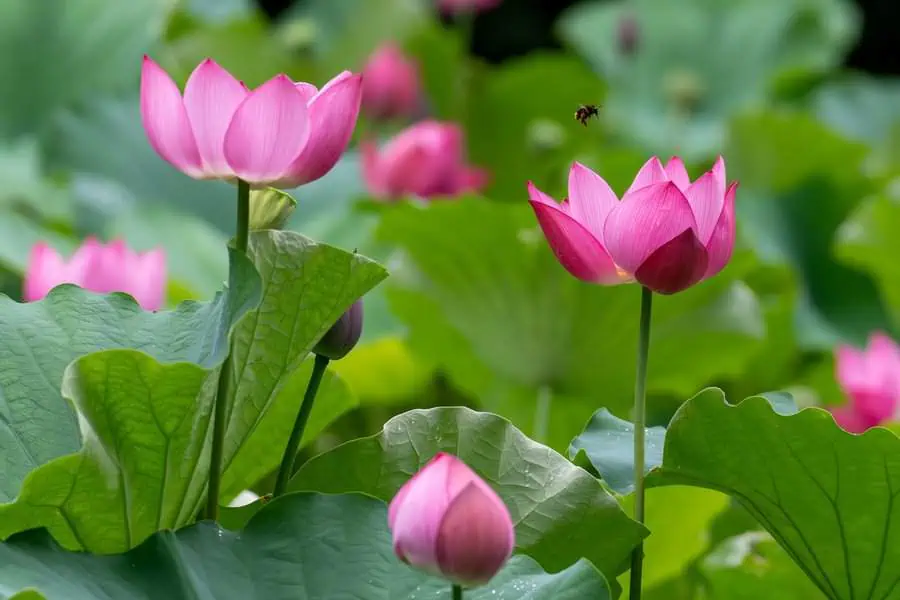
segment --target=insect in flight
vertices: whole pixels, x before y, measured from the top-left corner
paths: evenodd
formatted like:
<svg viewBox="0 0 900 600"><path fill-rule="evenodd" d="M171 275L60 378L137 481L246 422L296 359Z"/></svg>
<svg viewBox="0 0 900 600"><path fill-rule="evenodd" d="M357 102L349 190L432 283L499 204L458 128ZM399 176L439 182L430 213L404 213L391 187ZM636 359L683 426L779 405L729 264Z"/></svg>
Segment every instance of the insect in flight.
<svg viewBox="0 0 900 600"><path fill-rule="evenodd" d="M574 116L576 120L586 127L588 120L594 117L599 117L599 106L592 104L584 104L577 109Z"/></svg>

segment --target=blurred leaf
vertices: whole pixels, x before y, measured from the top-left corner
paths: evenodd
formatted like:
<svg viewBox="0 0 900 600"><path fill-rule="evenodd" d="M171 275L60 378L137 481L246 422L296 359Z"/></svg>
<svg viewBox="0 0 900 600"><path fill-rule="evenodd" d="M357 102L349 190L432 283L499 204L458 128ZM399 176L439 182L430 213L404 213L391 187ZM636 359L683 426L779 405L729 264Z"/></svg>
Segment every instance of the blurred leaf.
<svg viewBox="0 0 900 600"><path fill-rule="evenodd" d="M676 153L694 160L706 158L716 152L724 140L728 118L746 108L766 104L768 84L783 71L824 71L838 63L854 38L855 24L853 8L842 0L687 0L674 4L661 0L637 0L628 2L581 3L570 8L561 18L561 35L607 79L611 90L603 112L616 132L657 154ZM628 19L635 29L634 50L624 51L621 45L621 28Z"/></svg>
<svg viewBox="0 0 900 600"><path fill-rule="evenodd" d="M136 88L139 76L139 58L160 35L171 2L167 0L81 0L74 2L67 0L4 0L0 6L0 89L5 90L3 103L0 107L0 133L15 135L29 133L44 136L62 111L94 103L97 98Z"/></svg>
<svg viewBox="0 0 900 600"><path fill-rule="evenodd" d="M710 600L757 600L762 597L780 600L822 600L822 593L791 560L789 556L767 534L752 532L728 540L702 561L700 570L705 580L705 590L704 597Z"/></svg>
<svg viewBox="0 0 900 600"><path fill-rule="evenodd" d="M0 546L0 576L6 588L38 587L51 600L166 600L184 598L231 600L306 600L332 598L362 598L376 600L440 600L450 594L447 582L417 572L395 559L387 526L386 507L379 501L359 495L327 496L312 494L291 494L265 506L239 534L224 530L207 521L177 532L160 532L126 555L104 556L64 552L44 531L23 532ZM520 596L525 589L532 600L611 599L607 584L590 564L582 559L559 574L547 575L528 557L514 557L488 585L466 593L473 600Z"/></svg>
<svg viewBox="0 0 900 600"><path fill-rule="evenodd" d="M366 343L361 343L348 355L339 361L332 362L330 368L344 380L361 402L368 404L388 404L410 398L425 388L431 380L432 370L415 356L401 339L394 337L383 337ZM366 304L367 316L369 304Z"/></svg>
<svg viewBox="0 0 900 600"><path fill-rule="evenodd" d="M237 253L231 252L233 278L227 292L219 294L212 302L184 304L177 311L145 312L125 294L99 296L70 285L58 287L42 301L22 305L0 296L0 331L5 342L3 359L0 363L4 412L0 441L6 467L0 485L0 500L8 502L26 495L19 495L19 489L27 473L55 458L78 451L81 440L76 416L63 398L60 388L67 365L80 356L106 349L132 347L165 363L190 363L212 369L225 358L226 342L232 324L256 304L260 293L259 280L249 262ZM2 517L0 527L8 533L15 524ZM50 499L44 498L41 503L49 505Z"/></svg>
<svg viewBox="0 0 900 600"><path fill-rule="evenodd" d="M251 10L251 7L255 7L253 0L182 0L180 2L189 13L207 23L216 23L233 19L236 17L242 16Z"/></svg>
<svg viewBox="0 0 900 600"><path fill-rule="evenodd" d="M640 292L636 285L603 288L582 283L568 275L550 253L528 205L505 205L472 198L419 207L409 204L394 206L385 212L380 229L381 238L398 245L421 273L396 274L388 291L395 312L409 328L411 348L424 359L437 365L453 382L489 407L502 404L504 413L518 425L533 417L533 401L542 389L551 394L552 447L564 449L600 405L621 416L631 407ZM765 334L757 299L744 285L728 276L741 268L735 263L719 276L679 295L658 298L654 311L649 390L687 396L712 378L739 374ZM512 395L532 401L503 400Z"/></svg>
<svg viewBox="0 0 900 600"><path fill-rule="evenodd" d="M887 316L871 278L836 261L832 253L835 231L853 210L860 199L872 190L874 184L863 175L862 162L867 152L864 146L841 138L810 118L798 115L768 114L740 119L735 123L729 153L732 174L736 174L746 188L738 193L737 208L743 234L755 242L762 258L786 263L798 271L802 287L798 302L798 337L802 346L825 349L844 339L862 342L872 329L887 329Z"/></svg>
<svg viewBox="0 0 900 600"><path fill-rule="evenodd" d="M679 410L668 429L662 467L649 475L649 485L692 485L718 490L734 496L756 517L827 597L839 600L858 598L897 599L900 589L895 585L900 578L900 546L890 520L897 511L895 489L900 489L900 442L894 434L878 427L862 435L852 435L840 429L829 414L813 407L788 416L777 414L765 398L751 397L735 406L727 404L721 390L709 389L688 401Z"/></svg>
<svg viewBox="0 0 900 600"><path fill-rule="evenodd" d="M585 452L592 466L609 487L619 494L631 494L634 490L634 424L615 417L606 409L600 409L593 416L584 431L573 440L569 448L569 455L572 459L580 450ZM645 474L662 463L662 454L665 432L663 427L646 427L645 440Z"/></svg>
<svg viewBox="0 0 900 600"><path fill-rule="evenodd" d="M593 128L586 129L574 119L574 113L581 104L603 102L604 85L576 58L562 54L536 54L508 62L486 73L473 89L466 126L472 163L489 169L491 175L490 196L501 201L522 202L527 198L525 182L529 178L540 184L567 170L572 157L598 143L598 138Z"/></svg>
<svg viewBox="0 0 900 600"><path fill-rule="evenodd" d="M165 318L168 313L138 313L130 302L125 331L143 334L132 350L119 350L90 354L69 366L64 392L78 408L80 430L87 432L81 451L53 460L30 473L14 502L0 507L0 533L4 536L30 528L45 526L63 546L107 553L128 550L159 529L183 527L193 520L206 493L211 414L222 360L226 359L228 322L183 319L169 324L176 332L161 338L133 325L136 319ZM231 498L280 463L285 428L300 406L300 364L315 343L354 300L386 276L383 268L368 259L316 243L292 232L252 232L249 249L257 271L242 271L231 287L242 292L251 284L256 295L262 278L262 294L236 305L246 310L259 302L259 307L236 325L231 336L228 395L221 398L228 406L223 454L223 498ZM311 435L347 408L348 400L331 384L328 389L337 392L320 407ZM186 344L204 351L202 363L178 353L163 365L142 350L165 344L170 353ZM175 317L199 304L186 302ZM79 329L91 324L79 312ZM98 317L117 322L89 305ZM236 303L229 295L222 302Z"/></svg>
<svg viewBox="0 0 900 600"><path fill-rule="evenodd" d="M471 67L467 63L468 55L464 39L455 31L442 27L437 23L429 23L405 41L405 49L416 58L421 85L425 91L430 112L436 118L450 120L460 118L464 106L466 90L463 79L466 69Z"/></svg>
<svg viewBox="0 0 900 600"><path fill-rule="evenodd" d="M488 413L477 413L465 408L438 408L406 412L388 421L380 434L346 443L312 459L301 467L291 483L291 490L312 490L330 493L358 491L389 501L404 483L439 451L452 452L494 486L509 508L517 530L517 547L552 572L564 568L583 556L609 577L620 571L631 550L645 534L642 527L627 517L613 497L606 492L597 480L552 450L529 439L504 419Z"/></svg>
<svg viewBox="0 0 900 600"><path fill-rule="evenodd" d="M813 99L813 107L818 118L846 137L867 142L884 150L891 150L892 134L896 134L900 121L900 79L878 79L862 74L853 74L830 82L818 89Z"/></svg>

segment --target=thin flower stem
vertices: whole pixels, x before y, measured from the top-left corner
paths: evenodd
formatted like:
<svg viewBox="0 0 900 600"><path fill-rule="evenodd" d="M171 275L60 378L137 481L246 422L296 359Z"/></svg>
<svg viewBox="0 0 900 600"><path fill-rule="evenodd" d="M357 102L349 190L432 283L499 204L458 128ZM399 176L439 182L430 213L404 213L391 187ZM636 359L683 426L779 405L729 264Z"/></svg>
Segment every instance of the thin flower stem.
<svg viewBox="0 0 900 600"><path fill-rule="evenodd" d="M462 600L463 596L463 590L461 586L457 585L452 585L452 600Z"/></svg>
<svg viewBox="0 0 900 600"><path fill-rule="evenodd" d="M329 358L316 354L311 375L292 431L286 447L278 473L273 493L273 498L282 495L286 490L294 469L294 463L306 425L310 416L318 389L329 362Z"/></svg>
<svg viewBox="0 0 900 600"><path fill-rule="evenodd" d="M223 453L226 424L226 409L229 396L232 377L231 355L233 348L229 348L229 353L221 367L215 399L213 421L213 430L207 498L206 517L210 519L217 520L221 484ZM236 250L246 253L248 249L249 235L250 201L250 191L249 184L242 180L238 180L236 238Z"/></svg>
<svg viewBox="0 0 900 600"><path fill-rule="evenodd" d="M652 291L644 286L642 290L635 391L634 416L634 478L635 486L634 519L640 523L645 523L645 484L644 480L645 460L646 382L649 349L652 303ZM640 600L642 588L643 544L639 544L633 551L632 558L629 599Z"/></svg>

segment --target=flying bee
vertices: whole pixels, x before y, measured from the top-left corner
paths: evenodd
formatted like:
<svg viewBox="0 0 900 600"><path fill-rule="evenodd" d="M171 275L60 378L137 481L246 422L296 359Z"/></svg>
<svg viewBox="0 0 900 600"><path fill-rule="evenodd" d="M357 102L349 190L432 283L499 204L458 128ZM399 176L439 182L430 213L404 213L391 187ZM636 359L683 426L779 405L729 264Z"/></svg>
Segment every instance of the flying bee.
<svg viewBox="0 0 900 600"><path fill-rule="evenodd" d="M576 111L574 116L576 121L580 122L583 126L587 126L588 120L594 117L599 117L599 106L592 104L586 104L580 106Z"/></svg>

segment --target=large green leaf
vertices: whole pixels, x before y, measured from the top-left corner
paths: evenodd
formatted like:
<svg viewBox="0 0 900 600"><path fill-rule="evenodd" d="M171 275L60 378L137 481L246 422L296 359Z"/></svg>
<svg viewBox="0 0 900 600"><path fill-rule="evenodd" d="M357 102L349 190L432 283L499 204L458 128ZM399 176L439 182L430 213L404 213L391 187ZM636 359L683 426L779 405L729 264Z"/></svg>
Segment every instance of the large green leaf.
<svg viewBox="0 0 900 600"><path fill-rule="evenodd" d="M230 532L206 521L178 532L160 532L127 554L116 556L96 556L62 551L42 530L25 532L0 545L0 598L8 599L13 592L27 587L39 591L49 600L170 600L178 597L199 600L328 600L340 598L358 598L368 600L449 600L450 584L414 571L395 558L387 525L386 507L379 501L359 495L326 496L315 494L291 494L265 506L240 533ZM609 600L611 596L606 582L587 561L582 560L556 575L545 574L531 558L516 555L488 585L465 593L474 600L505 598L528 600Z"/></svg>
<svg viewBox="0 0 900 600"><path fill-rule="evenodd" d="M218 349L217 362L162 364L140 351L149 341L136 344L137 350L108 351L85 356L70 367L65 391L79 410L82 431L86 431L84 447L76 454L57 459L30 473L16 502L0 507L0 531L4 536L30 527L45 526L66 546L101 552L125 551L161 528L183 526L192 520L205 496L212 401L226 344L224 335L218 340L207 334L204 340ZM369 259L316 243L295 233L267 231L251 234L251 253L264 286L258 309L248 315L234 328L228 392L223 485L226 500L278 465L288 426L298 410L307 369L299 367L311 347L353 301L384 277L385 271ZM325 398L314 423L318 430L347 408L346 392L332 395L333 405ZM194 331L208 324L184 324L179 336L190 338Z"/></svg>
<svg viewBox="0 0 900 600"><path fill-rule="evenodd" d="M43 0L37 3L26 0L5 0L0 7L0 89L5 90L3 104L0 108L0 132L15 134L28 133L44 134L63 110L80 107L98 96L121 92L137 85L139 74L139 57L161 33L170 2L166 0L138 0L126 2L115 0Z"/></svg>
<svg viewBox="0 0 900 600"><path fill-rule="evenodd" d="M862 343L871 330L887 328L888 319L871 277L836 261L833 250L835 232L851 213L861 198L874 190L874 182L866 177L863 163L868 151L864 145L844 139L814 120L804 116L778 113L744 117L735 122L728 150L730 173L742 181L741 199L737 204L738 218L743 230L764 260L787 264L796 270L801 287L798 303L799 342L808 347L829 349L837 342L847 339Z"/></svg>
<svg viewBox="0 0 900 600"><path fill-rule="evenodd" d="M773 79L786 71L824 71L839 61L843 50L851 43L855 27L852 8L841 0L684 0L676 5L662 0L639 0L578 4L565 13L561 20L561 35L608 80L610 92L603 111L615 132L658 154L677 153L696 159L705 158L719 150L725 138L728 119L740 110L766 103ZM633 50L623 50L621 28L626 26L626 19L632 21L636 36Z"/></svg>
<svg viewBox="0 0 900 600"><path fill-rule="evenodd" d="M516 526L518 550L534 558L549 571L561 570L584 556L609 577L618 573L631 550L646 533L642 527L627 517L616 502L593 477L550 449L531 440L500 417L463 408L437 408L407 412L388 421L380 434L346 443L305 463L291 482L291 489L336 493L360 491L388 501L410 477L439 451L451 452L463 460L494 486L509 508Z"/></svg>
<svg viewBox="0 0 900 600"><path fill-rule="evenodd" d="M876 598L887 600L900 599L900 535L892 519L900 511L896 501L900 484L900 442L893 433L879 427L861 435L851 435L838 427L829 413L812 407L791 415L779 414L765 398L751 397L735 406L728 404L720 390L709 389L688 401L679 410L668 429L662 467L649 476L651 485L693 485L723 491L738 499L774 537L822 592L831 599Z"/></svg>
<svg viewBox="0 0 900 600"><path fill-rule="evenodd" d="M40 302L21 304L0 296L0 334L4 338L3 358L0 362L0 389L3 399L3 418L0 427L0 447L3 451L5 468L0 488L0 500L9 501L16 497L24 477L33 469L59 456L76 451L81 441L74 413L61 396L60 387L66 366L77 357L100 350L114 348L136 348L164 363L187 362L211 369L224 360L227 350L227 337L233 323L256 305L260 296L260 281L250 262L240 254L231 252L231 283L227 291L211 302L182 304L176 311L154 313L142 311L131 298L121 294L100 296L73 286L59 286Z"/></svg>
<svg viewBox="0 0 900 600"><path fill-rule="evenodd" d="M498 409L520 426L532 419L535 399L542 393L552 397L550 439L552 447L564 449L600 405L621 416L631 405L640 300L637 285L606 288L585 284L572 278L554 259L527 203L507 205L476 199L465 199L420 207L409 204L395 206L384 213L380 233L383 238L400 246L420 273L395 278L388 294L396 312L410 328L410 345L418 355L437 364L459 386L481 400L487 409ZM686 397L712 378L739 374L764 337L764 326L756 298L745 285L733 279L744 267L736 262L719 276L679 295L657 298L654 309L649 388L654 392L672 392Z"/></svg>
<svg viewBox="0 0 900 600"><path fill-rule="evenodd" d="M704 598L711 600L757 600L761 598L777 598L781 600L822 600L822 593L790 559L784 551L766 534L759 532L751 532L725 541L700 562L699 569L704 581ZM878 596L863 596L874 598Z"/></svg>

